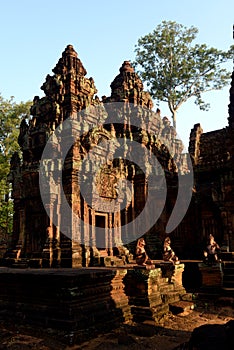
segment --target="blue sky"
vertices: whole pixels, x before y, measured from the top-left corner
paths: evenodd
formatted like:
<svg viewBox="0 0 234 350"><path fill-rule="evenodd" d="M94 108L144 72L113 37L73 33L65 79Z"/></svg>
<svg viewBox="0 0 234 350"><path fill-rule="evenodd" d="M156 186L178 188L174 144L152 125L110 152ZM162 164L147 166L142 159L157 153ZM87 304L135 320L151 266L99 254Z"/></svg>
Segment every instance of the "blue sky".
<svg viewBox="0 0 234 350"><path fill-rule="evenodd" d="M7 98L14 95L16 102L32 100L35 95L43 96L40 87L57 62L67 44L72 44L77 52L87 71L87 76L94 78L99 96L110 94L110 84L116 75L123 61L127 59L134 60L134 47L139 37L149 33L163 20L172 20L189 27L193 25L199 29L197 42L225 50L233 44L232 33L232 26L234 22L234 5L233 0L199 0L192 2L185 0L166 0L162 1L152 0L143 1L135 0L119 0L115 2L104 0L95 1L75 0L66 1L58 0L7 0L0 0L0 43L1 53L0 76L0 91L3 97ZM229 86L221 91L213 92L205 95L207 102L211 102L211 109L207 112L200 111L194 104L189 102L182 106L178 114L177 130L183 142L187 145L190 131L194 124L200 122L205 132L227 126L229 95ZM170 117L170 113L165 105L161 104L162 116L166 115ZM233 70L233 65L230 61L229 70Z"/></svg>

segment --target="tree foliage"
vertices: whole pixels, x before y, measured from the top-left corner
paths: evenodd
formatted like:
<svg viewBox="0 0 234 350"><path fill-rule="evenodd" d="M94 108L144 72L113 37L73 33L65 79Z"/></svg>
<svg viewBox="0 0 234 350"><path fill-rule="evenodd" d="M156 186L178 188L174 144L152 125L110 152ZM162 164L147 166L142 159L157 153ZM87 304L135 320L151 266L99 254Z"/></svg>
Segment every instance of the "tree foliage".
<svg viewBox="0 0 234 350"><path fill-rule="evenodd" d="M223 68L223 64L232 57L233 47L226 52L217 49L212 47L210 48L205 44L191 44L195 40L198 32L197 28L192 26L188 28L182 25L172 21L164 21L154 29L152 33L147 34L139 39L135 49L136 55L135 64L142 79L149 86L152 97L158 101L168 102L167 103L172 115L174 127L176 127L176 113L183 103L185 103L189 98L194 97L196 103L201 110L207 110L210 105L203 100L203 93L208 91L221 89L230 82L231 73Z"/></svg>
<svg viewBox="0 0 234 350"><path fill-rule="evenodd" d="M0 94L0 235L4 236L12 231L13 204L11 200L9 195L10 191L10 185L7 180L8 175L10 170L10 161L11 157L15 151L20 151L19 146L17 141L19 132L19 126L23 115L29 115L30 107L32 103L29 101L25 103L22 102L17 104L12 96L10 99L4 99Z"/></svg>

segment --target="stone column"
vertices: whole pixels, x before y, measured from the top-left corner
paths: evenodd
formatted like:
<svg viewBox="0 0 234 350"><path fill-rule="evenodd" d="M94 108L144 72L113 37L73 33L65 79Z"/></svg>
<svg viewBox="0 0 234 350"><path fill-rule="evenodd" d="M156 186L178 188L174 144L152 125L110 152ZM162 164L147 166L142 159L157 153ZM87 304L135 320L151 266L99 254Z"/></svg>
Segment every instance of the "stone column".
<svg viewBox="0 0 234 350"><path fill-rule="evenodd" d="M114 247L118 248L121 243L122 243L121 230L121 224L120 211L116 211L114 214L114 221L113 225L114 231L113 229L112 243Z"/></svg>
<svg viewBox="0 0 234 350"><path fill-rule="evenodd" d="M128 208L125 208L125 227L128 223ZM128 230L129 229L125 228L125 235L124 240L127 241L128 239ZM122 238L121 241L122 243Z"/></svg>
<svg viewBox="0 0 234 350"><path fill-rule="evenodd" d="M47 213L49 212L49 214L46 231L47 236L44 248L42 254L42 266L47 268L48 267L52 267L53 263L53 245L54 235L53 228L54 230L53 222L54 206L54 202L55 198L51 198L53 197L51 195L50 198L48 202L45 206Z"/></svg>
<svg viewBox="0 0 234 350"><path fill-rule="evenodd" d="M61 256L60 237L60 230L61 214L60 212L61 204L59 200L59 198L56 207L56 213L55 213L57 220L56 219L55 235L53 243L53 267L59 267L61 262Z"/></svg>
<svg viewBox="0 0 234 350"><path fill-rule="evenodd" d="M108 238L107 236L108 242L108 254L109 256L113 256L113 248L112 231L112 213L109 213L108 216Z"/></svg>
<svg viewBox="0 0 234 350"><path fill-rule="evenodd" d="M96 243L95 228L95 211L94 209L90 209L91 211L91 220L92 226L90 236L90 244L92 248L96 247Z"/></svg>
<svg viewBox="0 0 234 350"><path fill-rule="evenodd" d="M71 216L71 228L72 230L71 235L72 255L72 267L76 268L81 267L82 267L82 253L81 238L81 234L80 229L79 222L77 222L77 216L72 213Z"/></svg>
<svg viewBox="0 0 234 350"><path fill-rule="evenodd" d="M19 259L22 251L24 247L25 243L25 209L23 208L19 210L20 213L19 218L20 224L19 233L19 237L18 242L16 246L16 250L17 250L16 254L16 258Z"/></svg>
<svg viewBox="0 0 234 350"><path fill-rule="evenodd" d="M133 180L131 181L132 187L132 200L131 205L132 203L131 207L132 223L133 230L135 233L135 206L134 197L135 199L134 195L135 197L134 188L134 182ZM130 243L132 240L133 239L130 239Z"/></svg>

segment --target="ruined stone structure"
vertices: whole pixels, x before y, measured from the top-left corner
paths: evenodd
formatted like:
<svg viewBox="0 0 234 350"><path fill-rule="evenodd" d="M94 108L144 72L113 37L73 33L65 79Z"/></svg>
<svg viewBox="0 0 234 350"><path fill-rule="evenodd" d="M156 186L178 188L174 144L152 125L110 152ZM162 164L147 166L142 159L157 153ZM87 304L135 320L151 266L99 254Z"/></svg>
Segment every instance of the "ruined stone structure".
<svg viewBox="0 0 234 350"><path fill-rule="evenodd" d="M234 158L234 74L233 72L230 93L230 97L228 126L222 129L204 133L200 124L196 124L192 130L190 136L189 151L192 158L195 178L195 187L196 213L198 221L197 233L198 231L200 241L206 239L210 234L214 235L219 243L227 247L227 251L234 251Z"/></svg>
<svg viewBox="0 0 234 350"><path fill-rule="evenodd" d="M159 220L146 231L142 229L142 235L148 232L148 244L153 259L156 255L154 248L159 239L164 237L166 224L175 203L177 193L178 171L185 176L189 172L186 155L181 154L183 147L182 142L176 138L175 131L166 117L161 119L159 110L152 112L153 103L149 93L144 91L142 82L128 61L124 62L111 85L111 96L99 99L93 78L86 78L86 71L72 46L68 45L53 70L53 75L47 75L45 83L41 87L45 94L42 98L34 97L29 120L23 119L20 128L19 142L23 156L22 162L16 153L12 159L10 179L13 185L13 194L15 208L13 241L7 256L29 259L32 265L36 262L43 266L88 266L104 264L124 264L130 251L124 246L140 236L134 236L135 229L134 222L143 209L147 200L153 203L157 197L157 205L153 205L153 210L163 202L167 187L167 201ZM128 160L134 145L129 144L128 140L136 142L142 146L143 153L138 164ZM76 123L79 134L68 148L68 152L64 150L71 139L74 127L66 134L67 127L63 122L69 120ZM39 186L39 177L40 165L44 166L44 172L47 180L43 184L43 203ZM63 206L64 201L58 188L62 184L66 199L71 209L68 215L64 215ZM59 125L64 136L61 142L53 143L51 136ZM95 171L94 163L99 165L96 180L85 179L88 172ZM40 160L50 137L50 159ZM149 217L156 216L150 207L144 218L146 224ZM159 186L150 186L150 177L153 173ZM83 181L88 199L84 198L79 185ZM105 210L113 199L115 204L113 212ZM133 223L131 232L122 228L131 222ZM112 146L120 142L121 155ZM123 182L127 180L130 187L130 196ZM105 164L98 163L100 154L106 160ZM97 227L104 229L101 234L97 235ZM155 157L160 162L155 167ZM88 157L91 151L93 159ZM167 179L162 182L162 175ZM75 220L76 214L80 221ZM101 205L97 197L101 198ZM168 140L170 145L165 145ZM83 172L80 166L82 162ZM125 207L121 206L124 201Z"/></svg>
<svg viewBox="0 0 234 350"><path fill-rule="evenodd" d="M172 265L168 262L154 261L153 267L137 266L131 261L137 239L144 234L147 252L151 259L162 258L161 243L167 235L167 225L173 215L186 214L183 220L170 233L172 245L179 257L193 258L202 254L202 242L209 234L213 234L217 242L228 250L234 250L233 154L234 100L234 73L230 91L229 124L226 128L204 134L200 125L195 125L191 132L189 150L192 160L192 170L187 155L182 153L183 147L168 119L160 117L160 111L153 112L150 94L145 92L141 81L129 62L125 60L111 86L111 97L98 98L94 80L86 77L86 71L72 46L68 45L57 64L42 86L45 96L41 98L35 96L31 110L31 116L22 120L18 139L22 152L22 160L17 153L12 158L9 179L13 184L12 196L14 200L14 230L12 240L4 260L5 266L26 267L20 270L0 268L0 313L6 318L50 328L69 345L80 342L123 324L155 327L168 310L194 307L191 294L186 294L186 287L182 285L183 276L190 274L194 280L198 279L204 290L214 289L219 292L224 287L222 265L229 271L231 262L219 264L214 268L201 264L200 269L193 261L189 270L184 264ZM182 185L182 193L192 192L190 207L182 195L179 211L175 210ZM27 267L80 267L99 266L99 268L67 269L28 269ZM194 183L189 180L193 169ZM110 268L119 265L123 268Z"/></svg>
<svg viewBox="0 0 234 350"><path fill-rule="evenodd" d="M12 157L10 179L13 185L14 213L14 230L11 246L6 256L14 258L27 259L32 266L64 266L71 267L125 264L131 257L130 253L134 253L136 239L145 234L148 253L152 259L161 258L161 243L166 235L166 227L176 202L179 184L178 175L186 179L191 170L186 154L182 154L183 146L181 140L177 139L175 131L166 117L162 119L159 110L152 112L153 103L150 94L144 91L142 83L129 61L125 61L120 68L119 73L111 84L111 96L99 99L93 78L87 78L85 69L72 46L68 45L53 70L53 75L47 75L45 83L41 87L45 94L43 98L35 97L31 109L31 116L22 120L20 128L19 143L22 150L23 160L16 154ZM170 234L174 248L179 257L191 258L198 257L202 250L202 245L211 232L220 245L226 246L226 250L234 250L233 232L234 228L233 176L234 74L230 91L229 125L225 128L204 134L199 123L191 130L189 150L193 165L194 185L184 189L184 193L188 191L193 191L191 203L183 220ZM141 147L136 163L130 158L135 146L132 142L137 142ZM136 220L148 202L156 204L148 208L142 220ZM39 174L42 164L45 177L43 187L39 188ZM41 159L44 149L49 146L49 157ZM63 205L67 201L71 209L69 213L65 213ZM149 228L145 229L150 218L158 216ZM150 183L152 175L158 180ZM60 134L56 133L57 127L61 127ZM95 173L95 178L86 174ZM51 137L56 134L56 141ZM155 164L155 157L159 163ZM65 198L61 194L64 190Z"/></svg>

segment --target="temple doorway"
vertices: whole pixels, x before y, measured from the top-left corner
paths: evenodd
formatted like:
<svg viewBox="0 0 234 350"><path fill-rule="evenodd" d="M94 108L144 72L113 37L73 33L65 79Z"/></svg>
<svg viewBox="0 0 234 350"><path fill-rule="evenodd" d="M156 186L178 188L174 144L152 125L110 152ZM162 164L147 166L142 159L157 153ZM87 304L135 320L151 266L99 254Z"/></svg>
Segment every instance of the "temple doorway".
<svg viewBox="0 0 234 350"><path fill-rule="evenodd" d="M101 253L101 255L105 256L107 255L108 239L107 235L108 229L108 218L107 214L101 213L95 213L95 217L96 237L96 245L98 249ZM101 229L101 230L99 229L100 227Z"/></svg>

